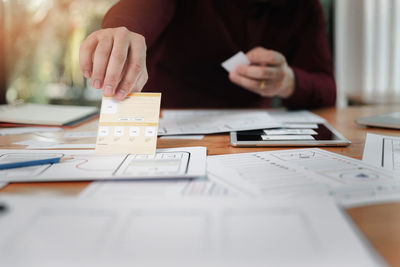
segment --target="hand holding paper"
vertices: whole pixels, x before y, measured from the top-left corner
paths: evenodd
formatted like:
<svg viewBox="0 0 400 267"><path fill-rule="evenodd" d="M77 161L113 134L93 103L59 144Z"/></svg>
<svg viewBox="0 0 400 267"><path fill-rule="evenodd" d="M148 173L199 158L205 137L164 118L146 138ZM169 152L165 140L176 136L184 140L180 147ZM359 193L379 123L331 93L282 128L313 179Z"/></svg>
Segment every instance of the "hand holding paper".
<svg viewBox="0 0 400 267"><path fill-rule="evenodd" d="M146 65L146 45L144 37L141 35L130 31L125 27L120 27L116 28L110 28L99 30L90 34L82 44L80 50L79 60L82 71L85 77L92 79L92 86L98 89L103 89L104 96L116 96L117 99L121 100L128 96L130 92L140 92L147 81L148 77Z"/></svg>
<svg viewBox="0 0 400 267"><path fill-rule="evenodd" d="M295 86L295 80L293 70L288 66L285 56L276 51L270 50L260 47L256 47L248 52L246 55L240 52L230 59L224 62L223 65L229 72L229 79L234 83L246 89L263 97L267 97L278 96L283 98L287 98L293 93Z"/></svg>

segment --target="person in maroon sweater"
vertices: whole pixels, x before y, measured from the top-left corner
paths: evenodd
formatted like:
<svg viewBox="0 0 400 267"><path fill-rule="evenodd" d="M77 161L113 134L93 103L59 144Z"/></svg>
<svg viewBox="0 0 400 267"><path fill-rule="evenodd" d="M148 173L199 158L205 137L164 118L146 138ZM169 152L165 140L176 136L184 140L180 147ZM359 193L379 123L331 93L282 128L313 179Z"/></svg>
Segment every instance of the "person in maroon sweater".
<svg viewBox="0 0 400 267"><path fill-rule="evenodd" d="M114 96L118 99L124 99L130 92L151 91L159 91L163 93L162 107L182 108L187 107L247 108L270 107L272 97L276 96L282 99L282 103L289 108L315 108L334 105L336 98L336 88L332 66L332 59L325 31L324 17L319 0L120 0L106 14L103 21L102 29L93 33L82 43L80 53L80 64L85 77L91 78L93 87L103 90L103 95ZM251 65L241 65L229 74L221 67L221 62L242 50L246 52Z"/></svg>

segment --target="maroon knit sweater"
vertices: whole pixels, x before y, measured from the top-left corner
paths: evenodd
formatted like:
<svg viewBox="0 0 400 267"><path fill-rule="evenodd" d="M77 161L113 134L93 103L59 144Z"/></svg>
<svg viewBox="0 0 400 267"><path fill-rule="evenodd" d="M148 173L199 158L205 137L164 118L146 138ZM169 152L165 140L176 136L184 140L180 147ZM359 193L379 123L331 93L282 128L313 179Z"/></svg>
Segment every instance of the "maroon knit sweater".
<svg viewBox="0 0 400 267"><path fill-rule="evenodd" d="M332 66L332 59L326 35L323 12L318 0L277 0L273 1L247 0L121 0L108 11L103 22L103 28L126 26L129 30L144 35L148 47L147 64L150 77L143 91L163 92L162 107L173 108L195 107L232 108L246 107L253 108L271 106L271 98L265 98L244 89L230 82L227 72L219 64L241 50L246 52L257 46L278 51L284 55L295 73L296 85L294 94L282 103L289 108L315 108L334 105L336 98L336 88Z"/></svg>

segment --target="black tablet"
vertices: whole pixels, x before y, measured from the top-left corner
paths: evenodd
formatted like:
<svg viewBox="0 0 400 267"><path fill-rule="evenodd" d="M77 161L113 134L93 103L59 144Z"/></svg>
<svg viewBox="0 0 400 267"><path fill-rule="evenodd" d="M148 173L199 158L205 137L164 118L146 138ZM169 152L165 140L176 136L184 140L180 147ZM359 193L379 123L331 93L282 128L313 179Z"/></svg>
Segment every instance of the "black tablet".
<svg viewBox="0 0 400 267"><path fill-rule="evenodd" d="M351 142L343 136L327 123L304 123L288 124L281 128L265 129L243 131L231 132L230 135L230 142L232 146L239 147L271 146L348 146Z"/></svg>

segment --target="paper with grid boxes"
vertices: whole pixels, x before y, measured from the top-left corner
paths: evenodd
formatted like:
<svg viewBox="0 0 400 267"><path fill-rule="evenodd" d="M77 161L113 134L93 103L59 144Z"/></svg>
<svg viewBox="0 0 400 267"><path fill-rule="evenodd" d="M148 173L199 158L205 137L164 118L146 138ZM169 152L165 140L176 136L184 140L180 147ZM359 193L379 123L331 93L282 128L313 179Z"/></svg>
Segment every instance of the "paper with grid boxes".
<svg viewBox="0 0 400 267"><path fill-rule="evenodd" d="M148 154L154 154L156 150L158 124L160 109L161 93L131 93L124 101L118 101L111 97L103 97L100 115L96 147L96 153L108 154L113 153Z"/></svg>

